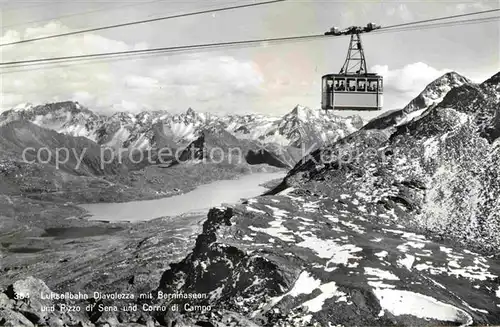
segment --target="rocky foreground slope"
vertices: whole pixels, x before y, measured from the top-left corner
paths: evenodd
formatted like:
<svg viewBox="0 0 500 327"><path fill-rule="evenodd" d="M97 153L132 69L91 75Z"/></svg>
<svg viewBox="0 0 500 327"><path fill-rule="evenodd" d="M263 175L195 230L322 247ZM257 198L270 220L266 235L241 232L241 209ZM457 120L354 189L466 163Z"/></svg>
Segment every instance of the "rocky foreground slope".
<svg viewBox="0 0 500 327"><path fill-rule="evenodd" d="M290 326L389 326L500 325L499 185L499 128L500 73L480 84L474 84L455 73L448 73L429 86L412 108L401 112L390 122L382 117L373 121L369 125L339 141L319 149L300 161L290 172L283 182L266 196L250 199L240 204L212 209L195 235L171 234L162 221L155 221L153 238L141 238L145 226L118 231L122 237L105 251L82 241L78 248L81 254L102 256L99 261L88 261L99 268L90 282L87 276L66 279L63 286L49 279L50 266L39 265L41 272L32 274L46 281L14 273L18 282L8 286L0 297L0 322L30 326L34 324L100 326ZM47 286L57 292L117 291L135 295L135 299L106 301L101 299L67 300L50 300L45 306L55 305L55 312L42 312L39 298L19 299L21 294L47 292ZM168 247L174 236L185 237L186 247L169 257ZM58 271L72 270L85 264L79 257L57 264ZM94 302L117 307L117 311L84 310ZM83 309L81 313L61 313L61 304L74 304ZM141 258L144 269L158 280L156 284L136 268ZM164 296L169 294L184 294L190 298ZM137 311L126 310L128 304L137 305ZM151 297L137 297L150 291Z"/></svg>
<svg viewBox="0 0 500 327"><path fill-rule="evenodd" d="M344 326L433 325L444 322L448 324L500 324L500 292L498 282L500 267L498 260L442 243L432 238L386 222L383 211L363 206L354 198L342 193L337 198L327 198L289 189L279 195L250 200L246 205L211 211L192 253L165 273L158 289L164 292L207 293L210 300L200 301L200 305L210 305L216 312L206 312L205 321L224 321L224 316L232 316L250 320L258 326ZM186 314L201 321L203 313Z"/></svg>
<svg viewBox="0 0 500 327"><path fill-rule="evenodd" d="M0 317L3 321L26 326L44 322L51 326L76 323L87 326L183 326L367 326L479 325L500 323L500 261L496 258L480 254L389 222L386 210L361 205L355 197L345 194L332 198L293 189L288 189L276 195L256 198L235 207L211 209L191 252L177 263L166 251L172 248L173 235L160 233L151 238L126 242L107 253L116 253L102 262L88 261L97 270L91 273L92 283L84 273L73 280L61 276L65 286L57 286L55 292L80 292L90 294L89 300L44 300L38 297L40 288L49 293L48 287L39 279L21 279L0 296L4 304ZM151 271L157 262L163 266L171 259L170 268L163 273L156 291L141 286L154 284L154 272L149 276L139 272L136 259L144 263L140 270ZM134 294L134 299L92 300L95 289L105 293ZM85 306L96 302L118 311L85 312ZM189 294L200 297L193 299L165 299L161 294ZM80 306L82 312L66 312L62 304ZM15 294L36 294L31 300L15 300ZM152 299L139 299L140 293L152 291ZM40 307L55 305L55 312L42 312ZM138 306L138 311L123 311L129 304ZM73 265L77 258L70 258L66 265ZM117 264L117 272L110 263ZM122 245L124 253L118 252Z"/></svg>

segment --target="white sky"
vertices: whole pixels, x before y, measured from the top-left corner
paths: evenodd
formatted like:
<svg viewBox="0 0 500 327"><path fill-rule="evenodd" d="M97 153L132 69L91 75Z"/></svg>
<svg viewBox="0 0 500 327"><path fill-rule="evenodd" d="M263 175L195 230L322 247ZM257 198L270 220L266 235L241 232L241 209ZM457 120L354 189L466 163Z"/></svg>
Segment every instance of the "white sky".
<svg viewBox="0 0 500 327"><path fill-rule="evenodd" d="M132 111L165 109L174 112L185 111L189 106L200 111L225 112L257 112L271 114L283 114L299 104L315 108L320 106L320 77L327 73L339 71L346 56L348 37L260 47L238 48L94 63L12 72L1 75L1 111L21 103L40 103L75 99L96 111L108 113L118 110ZM500 1L325 1L290 0L281 3L159 22L0 48L1 61L7 61L190 44L323 33L332 26L345 27L373 22L381 26L500 7ZM402 107L420 92L426 84L447 71L454 70L476 81L482 81L500 70L500 25L497 21L492 23L451 27L418 31L362 35L368 67L385 75L385 110ZM0 43L80 29L244 3L254 1L148 0L140 1L1 1L1 20ZM73 15L89 11L95 11L84 15Z"/></svg>

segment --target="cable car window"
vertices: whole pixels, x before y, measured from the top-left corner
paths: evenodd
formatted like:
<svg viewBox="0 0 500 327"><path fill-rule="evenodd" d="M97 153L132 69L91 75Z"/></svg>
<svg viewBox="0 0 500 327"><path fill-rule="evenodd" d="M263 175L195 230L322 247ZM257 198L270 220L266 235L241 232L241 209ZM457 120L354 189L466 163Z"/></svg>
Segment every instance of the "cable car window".
<svg viewBox="0 0 500 327"><path fill-rule="evenodd" d="M357 82L357 91L361 91L362 92L366 91L366 80L364 79L358 79Z"/></svg>
<svg viewBox="0 0 500 327"><path fill-rule="evenodd" d="M339 90L339 80L335 79L334 86L333 84L333 88L335 91Z"/></svg>
<svg viewBox="0 0 500 327"><path fill-rule="evenodd" d="M372 92L376 92L377 90L377 86L378 88L377 83L379 81L375 80L369 80L368 83L367 91Z"/></svg>
<svg viewBox="0 0 500 327"><path fill-rule="evenodd" d="M356 91L356 79L352 78L348 79L347 80L347 85L348 91Z"/></svg>
<svg viewBox="0 0 500 327"><path fill-rule="evenodd" d="M377 82L379 82L378 84L379 88L379 91L382 92L383 90L383 80L381 79Z"/></svg>
<svg viewBox="0 0 500 327"><path fill-rule="evenodd" d="M345 83L345 79L343 78L335 78L335 90L338 91L344 91L346 90Z"/></svg>

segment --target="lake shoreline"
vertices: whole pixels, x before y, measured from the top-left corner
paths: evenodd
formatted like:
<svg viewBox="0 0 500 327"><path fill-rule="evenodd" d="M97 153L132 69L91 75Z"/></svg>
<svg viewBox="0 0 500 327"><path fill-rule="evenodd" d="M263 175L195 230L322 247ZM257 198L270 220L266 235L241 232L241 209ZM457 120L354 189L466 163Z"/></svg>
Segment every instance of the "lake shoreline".
<svg viewBox="0 0 500 327"><path fill-rule="evenodd" d="M269 189L268 185L273 185L279 180L286 176L286 171L277 172L260 172L241 175L236 178L220 180L205 184L200 185L190 190L171 196L154 199L123 202L113 202L82 204L76 205L87 213L79 218L89 222L118 223L135 223L143 221L149 221L157 218L178 216L193 213L200 213L208 211L211 207L218 206L222 204L232 204L240 202L243 199L262 195ZM137 218L129 215L134 211L140 211L141 218ZM235 187L235 191L222 195L218 193L225 193L227 187ZM166 208L156 209L156 205L162 204ZM168 211L170 208L171 214L160 213L160 211ZM182 198L187 198L188 204L182 202ZM184 209L178 209L179 205L184 206ZM207 204L201 207L199 202ZM136 207L143 206L142 210ZM114 218L118 215L121 218ZM245 187L244 183L248 183Z"/></svg>
<svg viewBox="0 0 500 327"><path fill-rule="evenodd" d="M101 184L82 188L77 186L73 188L62 188L55 190L48 190L32 192L26 191L6 195L12 198L25 199L48 202L66 206L76 206L82 204L105 203L123 203L133 201L153 200L175 196L189 192L199 186L220 180L229 180L236 179L249 174L264 172L284 172L288 170L263 164L251 165L246 164L240 165L233 165L225 163L208 163L206 164L189 164L181 165L170 168L161 168L157 165L149 166L139 171L134 171L127 175L110 175L103 177L105 185Z"/></svg>

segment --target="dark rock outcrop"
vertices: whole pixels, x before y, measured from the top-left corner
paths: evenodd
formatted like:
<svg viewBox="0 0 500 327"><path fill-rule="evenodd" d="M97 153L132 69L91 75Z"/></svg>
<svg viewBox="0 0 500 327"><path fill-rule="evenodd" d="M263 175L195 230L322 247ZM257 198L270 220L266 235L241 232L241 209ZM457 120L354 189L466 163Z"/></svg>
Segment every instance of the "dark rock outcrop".
<svg viewBox="0 0 500 327"><path fill-rule="evenodd" d="M275 167L282 168L290 168L288 164L284 163L273 154L266 150L262 149L257 151L249 150L245 158L247 162L251 165L262 164L267 164Z"/></svg>

